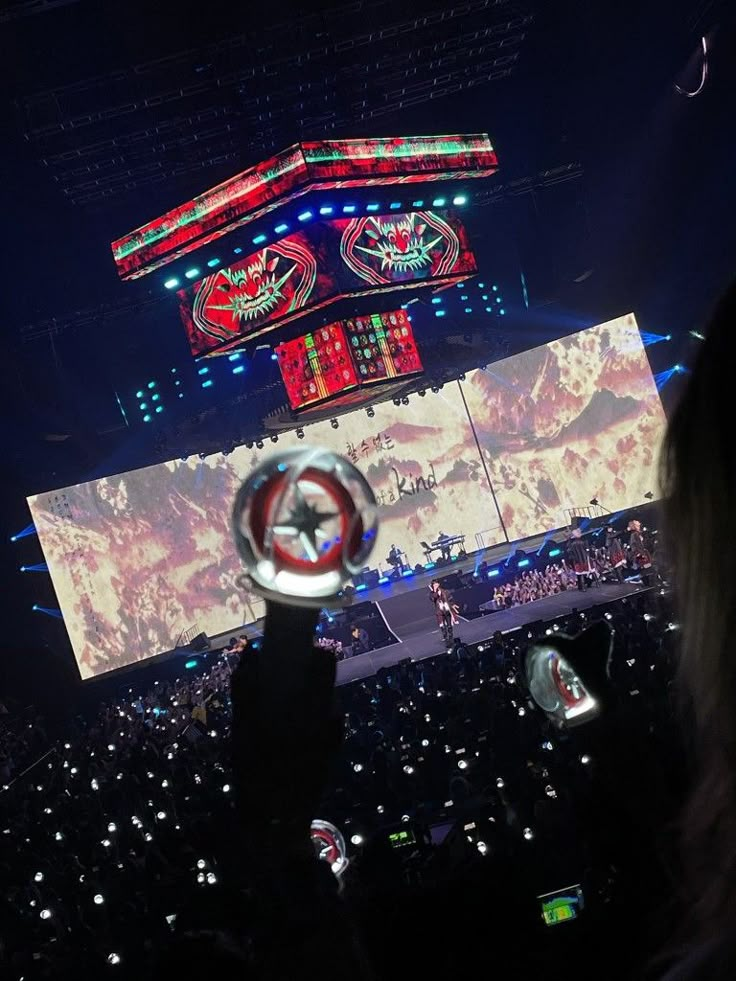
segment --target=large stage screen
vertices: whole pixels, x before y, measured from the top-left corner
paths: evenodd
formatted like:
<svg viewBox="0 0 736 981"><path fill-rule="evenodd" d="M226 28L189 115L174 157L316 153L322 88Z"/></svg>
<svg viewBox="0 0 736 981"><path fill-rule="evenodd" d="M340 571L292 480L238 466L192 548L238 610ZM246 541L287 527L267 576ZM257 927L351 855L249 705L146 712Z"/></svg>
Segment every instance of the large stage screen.
<svg viewBox="0 0 736 981"><path fill-rule="evenodd" d="M647 492L657 493L656 462L666 419L633 313L538 347L468 374L463 390L510 541L569 524L566 509L586 506L593 497L613 513L642 503Z"/></svg>
<svg viewBox="0 0 736 981"><path fill-rule="evenodd" d="M440 533L465 535L468 552L564 525L566 508L584 506L593 495L613 511L641 504L647 491L656 491L656 457L665 419L633 315L627 316L470 373L464 382L447 385L439 392L412 396L408 405L378 404L371 419L362 407L340 417L338 430L325 421L307 427L304 443L291 432L280 437L278 448L320 444L346 455L362 469L379 499L381 524L373 563L385 570L388 551L395 543L413 564L423 562L422 540L432 542ZM237 583L241 570L229 532L229 509L242 478L276 447L269 443L262 451L240 447L230 454L174 461L34 496L29 502L82 678L89 678L173 648L184 633L194 630L216 635L257 619L264 612L260 601L242 591Z"/></svg>

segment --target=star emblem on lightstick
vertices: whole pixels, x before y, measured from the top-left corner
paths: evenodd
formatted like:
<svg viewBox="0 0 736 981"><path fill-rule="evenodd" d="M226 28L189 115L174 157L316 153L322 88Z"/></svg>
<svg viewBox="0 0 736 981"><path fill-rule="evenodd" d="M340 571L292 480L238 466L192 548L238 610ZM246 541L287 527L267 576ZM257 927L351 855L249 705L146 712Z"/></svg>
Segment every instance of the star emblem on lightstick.
<svg viewBox="0 0 736 981"><path fill-rule="evenodd" d="M319 559L319 543L326 541L329 537L321 526L326 522L340 516L335 512L320 512L316 506L308 503L296 482L293 487L294 502L290 508L290 512L284 523L280 523L273 526L272 531L273 535L294 537L298 539L308 558L313 563L317 563Z"/></svg>

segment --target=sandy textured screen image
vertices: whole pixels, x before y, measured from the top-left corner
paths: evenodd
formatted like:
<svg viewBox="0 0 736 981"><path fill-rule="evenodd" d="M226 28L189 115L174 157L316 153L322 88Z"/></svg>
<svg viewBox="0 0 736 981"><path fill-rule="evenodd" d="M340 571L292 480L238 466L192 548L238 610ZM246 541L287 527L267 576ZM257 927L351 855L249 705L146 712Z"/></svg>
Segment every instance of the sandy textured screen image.
<svg viewBox="0 0 736 981"><path fill-rule="evenodd" d="M508 536L512 540L567 525L566 509L586 506L593 497L612 513L644 502L646 492L657 493L656 462L666 420L633 313L495 363L470 374L463 387Z"/></svg>
<svg viewBox="0 0 736 981"><path fill-rule="evenodd" d="M633 315L582 332L468 374L467 379L422 397L412 395L409 405L377 404L373 419L361 408L341 416L336 430L327 421L308 426L304 443L288 433L262 451L239 447L233 453L166 463L38 495L28 500L83 679L172 649L186 632L216 635L261 617L264 604L237 584L242 570L228 529L231 505L240 482L267 455L283 448L320 444L348 457L365 473L378 499L381 525L371 565L384 571L392 543L404 551L411 565L425 561L421 541L432 542L440 535L465 535L469 553L506 540L501 518L511 541L566 524L565 509L586 504L594 495L612 511L642 503L646 491L655 490L654 466L665 420Z"/></svg>

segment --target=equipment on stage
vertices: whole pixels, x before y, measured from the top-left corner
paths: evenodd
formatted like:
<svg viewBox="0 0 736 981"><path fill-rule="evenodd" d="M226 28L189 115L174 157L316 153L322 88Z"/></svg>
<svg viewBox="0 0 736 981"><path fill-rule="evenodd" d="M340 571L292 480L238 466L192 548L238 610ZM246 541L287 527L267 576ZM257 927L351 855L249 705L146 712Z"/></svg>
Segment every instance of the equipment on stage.
<svg viewBox="0 0 736 981"><path fill-rule="evenodd" d="M400 577L404 570L409 567L407 555L408 554L393 544L386 559L387 564L393 567L391 575L396 578Z"/></svg>
<svg viewBox="0 0 736 981"><path fill-rule="evenodd" d="M378 524L377 505L372 489L362 474L351 462L328 450L306 447L275 453L251 473L238 490L232 511L232 528L236 547L246 567L248 585L265 598L319 609L328 604L344 605L353 599L343 593L343 586L363 570L375 543Z"/></svg>
<svg viewBox="0 0 736 981"><path fill-rule="evenodd" d="M319 819L315 819L311 822L310 835L316 858L328 863L333 873L339 878L349 865L344 837L335 825L327 821Z"/></svg>
<svg viewBox="0 0 736 981"><path fill-rule="evenodd" d="M458 535L454 536L445 536L439 538L430 544L422 540L420 544L423 550L427 561L431 560L432 553L439 551L442 556L450 557L453 547L459 546L458 551L459 554L465 551L464 544L466 535Z"/></svg>

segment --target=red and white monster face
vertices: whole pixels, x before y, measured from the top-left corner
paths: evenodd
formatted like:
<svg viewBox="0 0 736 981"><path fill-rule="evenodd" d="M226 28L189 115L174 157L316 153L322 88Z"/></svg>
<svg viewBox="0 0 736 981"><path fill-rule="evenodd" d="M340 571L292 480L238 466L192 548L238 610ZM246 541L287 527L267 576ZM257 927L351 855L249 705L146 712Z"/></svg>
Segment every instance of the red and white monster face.
<svg viewBox="0 0 736 981"><path fill-rule="evenodd" d="M357 245L356 250L378 258L381 264L381 271L404 273L417 271L431 264L431 250L442 241L442 235L424 238L428 224L419 220L415 213L391 218L370 218L364 229L364 234L371 242L371 246Z"/></svg>
<svg viewBox="0 0 736 981"><path fill-rule="evenodd" d="M229 311L235 328L240 329L250 321L255 321L275 310L284 299L284 286L295 271L297 265L281 262L278 255L269 256L265 249L244 269L225 269L217 274L217 282L214 287L212 300L209 304L209 309L214 310Z"/></svg>

